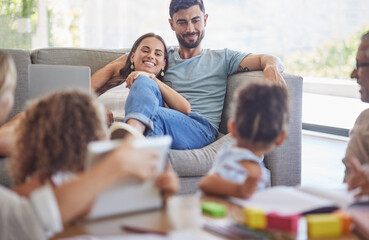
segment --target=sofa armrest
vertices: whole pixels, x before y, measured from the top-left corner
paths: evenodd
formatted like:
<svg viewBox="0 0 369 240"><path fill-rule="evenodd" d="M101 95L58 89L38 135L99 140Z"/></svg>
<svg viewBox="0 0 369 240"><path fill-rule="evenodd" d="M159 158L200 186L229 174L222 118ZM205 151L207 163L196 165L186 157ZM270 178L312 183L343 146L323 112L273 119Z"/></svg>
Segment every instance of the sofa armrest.
<svg viewBox="0 0 369 240"><path fill-rule="evenodd" d="M28 98L28 65L31 64L30 52L28 50L12 49L0 49L10 55L13 59L15 63L17 71L17 83L14 96L14 105L12 110L9 115L7 121L13 117L18 113L24 110L26 102Z"/></svg>
<svg viewBox="0 0 369 240"><path fill-rule="evenodd" d="M205 175L209 171L213 164L216 153L225 142L233 141L233 138L228 134L224 136L221 133L222 137L220 137L214 142L200 149L186 150L170 150L169 152L168 159L176 173L181 177L196 177Z"/></svg>
<svg viewBox="0 0 369 240"><path fill-rule="evenodd" d="M301 143L302 121L302 78L291 74L282 74L285 80L289 91L291 108L291 115L287 139L281 146L274 149L265 156L265 165L271 172L271 185L298 185L301 181ZM243 84L255 81L263 81L263 76L262 72L249 72L245 73L240 73L230 76L228 80L227 93L225 97L225 102L223 110L220 132L225 135L213 143L201 149L189 150L171 150L169 154L169 160L173 167L180 177L197 177L205 175L209 171L213 164L215 156L220 147L226 142L233 141L232 137L227 133L226 124L230 114L229 110L234 92L237 88Z"/></svg>

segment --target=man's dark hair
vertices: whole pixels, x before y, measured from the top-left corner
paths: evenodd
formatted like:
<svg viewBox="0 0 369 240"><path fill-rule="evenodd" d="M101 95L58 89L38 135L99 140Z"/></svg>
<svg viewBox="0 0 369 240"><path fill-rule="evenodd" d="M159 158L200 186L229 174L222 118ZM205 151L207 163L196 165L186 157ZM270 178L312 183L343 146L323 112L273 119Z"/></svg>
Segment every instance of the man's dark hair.
<svg viewBox="0 0 369 240"><path fill-rule="evenodd" d="M239 137L256 143L270 144L276 139L283 130L286 130L289 118L288 93L284 87L278 85L260 84L251 83L241 88L236 95L234 100L236 101L234 114L233 116L238 134Z"/></svg>
<svg viewBox="0 0 369 240"><path fill-rule="evenodd" d="M203 0L172 0L170 4L169 11L170 18L173 19L173 15L180 10L185 9L187 9L195 5L199 5L201 11L205 14L205 9L204 5Z"/></svg>

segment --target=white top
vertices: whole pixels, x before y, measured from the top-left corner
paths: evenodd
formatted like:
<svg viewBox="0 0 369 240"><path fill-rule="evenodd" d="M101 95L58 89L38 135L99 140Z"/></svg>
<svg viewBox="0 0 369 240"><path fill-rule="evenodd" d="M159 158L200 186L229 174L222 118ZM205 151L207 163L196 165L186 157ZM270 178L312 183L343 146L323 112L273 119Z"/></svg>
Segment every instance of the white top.
<svg viewBox="0 0 369 240"><path fill-rule="evenodd" d="M216 157L214 167L210 170L209 174L217 173L223 178L236 183L240 184L244 183L248 175L248 171L239 163L243 161L251 161L259 164L261 168L262 172L262 176L260 180L258 185L258 189L262 189L270 185L270 174L268 169L266 169L263 163L263 157L258 157L251 151L245 148L241 148L230 144L224 144L220 150Z"/></svg>
<svg viewBox="0 0 369 240"><path fill-rule="evenodd" d="M125 104L129 93L129 89L125 87L126 83L124 81L124 83L108 90L102 94L98 97L98 101L104 105L104 107L112 111L113 115L115 121L123 121L125 116Z"/></svg>
<svg viewBox="0 0 369 240"><path fill-rule="evenodd" d="M43 229L46 233L47 237L51 237L56 233L63 231L63 226L59 209L57 201L54 193L50 185L46 185L32 192L30 196L30 200L31 204L37 215L42 224Z"/></svg>
<svg viewBox="0 0 369 240"><path fill-rule="evenodd" d="M54 234L63 230L63 227L56 199L52 189L49 185L47 185L38 189L32 193L29 200L1 186L0 187L0 239L14 240L23 239L35 239L39 240L46 239Z"/></svg>

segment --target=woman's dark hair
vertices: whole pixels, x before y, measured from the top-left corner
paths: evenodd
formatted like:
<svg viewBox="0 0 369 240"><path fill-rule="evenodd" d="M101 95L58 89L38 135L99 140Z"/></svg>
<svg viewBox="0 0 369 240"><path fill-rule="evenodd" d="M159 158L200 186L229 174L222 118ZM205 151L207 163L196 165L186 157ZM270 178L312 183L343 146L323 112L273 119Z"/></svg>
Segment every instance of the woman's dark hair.
<svg viewBox="0 0 369 240"><path fill-rule="evenodd" d="M258 84L252 83L246 85L239 90L234 99L236 102L235 106L234 119L239 137L243 139L246 139L255 143L270 144L278 137L283 130L286 130L289 119L289 114L288 93L285 87L279 85L263 84Z"/></svg>
<svg viewBox="0 0 369 240"><path fill-rule="evenodd" d="M164 71L165 73L168 68L168 56L167 47L162 37L153 33L147 33L138 38L133 45L127 57L127 60L125 65L120 71L120 76L109 79L102 87L96 90L96 92L99 96L105 92L110 89L123 83L130 73L134 71L129 67L132 65L131 58L132 54L136 51L141 42L145 39L151 37L153 37L159 40L163 43L164 47L164 56L166 63L166 64L163 71ZM163 78L160 73L156 76L160 81L161 79L162 82Z"/></svg>
<svg viewBox="0 0 369 240"><path fill-rule="evenodd" d="M201 11L205 14L205 9L204 5L203 0L172 0L170 4L169 11L170 18L173 19L173 15L177 12L184 9L187 9L195 5L199 5Z"/></svg>

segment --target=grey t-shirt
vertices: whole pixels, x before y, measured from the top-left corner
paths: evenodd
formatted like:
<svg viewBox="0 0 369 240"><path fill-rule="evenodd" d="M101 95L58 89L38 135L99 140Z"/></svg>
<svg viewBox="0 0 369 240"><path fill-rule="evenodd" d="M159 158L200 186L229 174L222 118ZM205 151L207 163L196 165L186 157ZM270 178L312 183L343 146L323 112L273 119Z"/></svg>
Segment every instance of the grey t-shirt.
<svg viewBox="0 0 369 240"><path fill-rule="evenodd" d="M164 81L175 90L183 96L190 102L192 109L192 113L195 113L203 117L212 124L213 127L218 130L227 86L226 82L229 75L236 73L241 62L248 54L227 49L219 50L214 50L204 49L201 54L192 58L183 60L179 57L178 47L168 47L169 61L168 69L165 74Z"/></svg>

